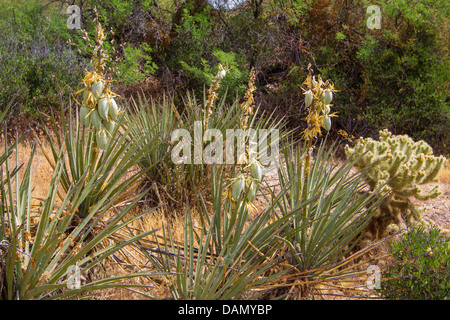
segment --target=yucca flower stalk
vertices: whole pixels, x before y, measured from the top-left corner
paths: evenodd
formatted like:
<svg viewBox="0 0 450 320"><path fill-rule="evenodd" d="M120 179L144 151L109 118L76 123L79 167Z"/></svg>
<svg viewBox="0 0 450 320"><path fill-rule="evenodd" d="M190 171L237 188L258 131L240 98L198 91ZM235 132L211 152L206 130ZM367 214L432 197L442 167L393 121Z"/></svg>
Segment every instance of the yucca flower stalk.
<svg viewBox="0 0 450 320"><path fill-rule="evenodd" d="M211 115L213 106L214 106L215 101L218 97L216 91L219 89L221 80L226 76L227 69L222 66L222 64L218 65L219 70L216 75L211 84L207 92L207 99L204 110L204 130L208 129L208 121Z"/></svg>
<svg viewBox="0 0 450 320"><path fill-rule="evenodd" d="M330 114L330 106L333 96L333 92L336 92L333 85L328 81L324 82L319 74L317 82L316 80L310 65L309 64L308 69L309 74L303 84L307 89L302 88L305 96L305 106L307 110L307 115L305 119L307 123L307 127L302 134L306 144L306 152L304 156L304 160L305 164L304 169L304 180L303 185L307 187L309 176L313 142L317 136L321 135L321 129L324 128L329 131L331 127L331 117L335 116L335 114ZM307 188L302 188L301 198L304 199L308 198ZM305 214L303 218L307 218Z"/></svg>
<svg viewBox="0 0 450 320"><path fill-rule="evenodd" d="M114 100L115 95L110 89L109 83L103 73L107 57L102 48L105 37L100 23L97 16L97 37L93 60L94 71L87 72L83 82L85 87L77 93L83 93L83 101L80 108L74 118L71 105L67 116L64 105L61 105L61 118L64 135L60 136L56 120L52 115L53 129L53 135L43 122L45 134L51 148L51 155L47 153L40 142L44 155L50 164L54 168L61 150L67 150L66 158L68 165L64 164L61 178L63 190L67 193L73 184L84 184L89 195L79 206L77 213L80 218L85 218L101 197L107 194L121 196L116 198L117 204L123 201L129 201L136 196L132 194L136 189L145 170L150 170L151 166L142 170L133 171L127 180L122 180L129 171L143 156L158 145L151 138L139 144L140 138L131 140L131 128L125 126L123 114L119 114L119 110Z"/></svg>
<svg viewBox="0 0 450 320"><path fill-rule="evenodd" d="M242 129L247 130L249 117L254 114L254 99L253 94L256 89L254 85L256 77L256 73L253 67L250 73L250 78L248 84L248 88L245 94L244 99L244 100L241 105L241 109L243 110L244 114L242 122Z"/></svg>
<svg viewBox="0 0 450 320"><path fill-rule="evenodd" d="M305 159L305 169L307 174L309 170L313 141L316 137L321 135L321 128L325 128L328 132L331 128L331 117L336 117L335 113L330 114L331 102L333 98L333 92L338 92L334 88L333 84L328 81L323 81L319 74L317 82L313 73L313 72L309 64L308 69L309 74L303 84L307 89L302 88L305 96L305 105L307 109L307 115L305 119L307 123L307 128L302 132L303 137L307 144L307 151Z"/></svg>
<svg viewBox="0 0 450 320"><path fill-rule="evenodd" d="M36 207L32 205L32 190L33 186L32 163L36 148L34 144L22 175L17 174L11 169L8 157L0 164L0 175L6 178L1 181L0 198L1 203L0 212L0 299L14 300L43 299L68 299L86 296L93 291L116 287L125 287L132 286L120 282L126 279L149 274L147 272L108 277L88 282L81 281L100 264L123 248L151 234L153 231L132 235L120 242L104 241L120 230L125 229L131 223L146 213L145 211L131 218L124 218L141 198L138 198L118 209L115 215L105 220L106 211L117 198L118 194L107 194L98 199L83 222L76 215L79 205L88 197L92 187L79 183L73 184L58 204L57 199L63 171L63 149L59 154L52 176L50 187L43 201ZM20 167L17 147L14 167ZM5 138L5 155L10 151ZM79 270L78 274L72 275L71 270Z"/></svg>
<svg viewBox="0 0 450 320"><path fill-rule="evenodd" d="M251 213L257 211L253 203L260 185L263 179L263 167L257 159L257 142L252 140L250 136L246 136L249 144L245 144L245 148L244 152L238 160L238 169L237 176L231 179L230 187L226 198L233 206L239 198L246 194L246 197L244 202L246 210ZM256 74L253 68L250 73L250 77L247 90L245 94L244 99L240 106L242 113L240 124L244 135L247 129L249 129L249 119L254 113L254 102L253 93L256 89L254 85Z"/></svg>
<svg viewBox="0 0 450 320"><path fill-rule="evenodd" d="M105 66L109 58L103 47L103 42L106 38L97 15L96 20L96 33L95 46L93 46L93 50L91 62L93 67L93 71L85 71L85 76L82 82L83 88L76 92L76 95L82 93L82 103L75 100L80 106L79 114L80 114L81 123L95 133L95 140L93 141L96 149L105 149L109 139L112 138L112 134L119 116L120 110L114 98L121 97L111 90L111 81L106 79L105 72ZM88 43L90 42L89 37L85 31L85 38Z"/></svg>

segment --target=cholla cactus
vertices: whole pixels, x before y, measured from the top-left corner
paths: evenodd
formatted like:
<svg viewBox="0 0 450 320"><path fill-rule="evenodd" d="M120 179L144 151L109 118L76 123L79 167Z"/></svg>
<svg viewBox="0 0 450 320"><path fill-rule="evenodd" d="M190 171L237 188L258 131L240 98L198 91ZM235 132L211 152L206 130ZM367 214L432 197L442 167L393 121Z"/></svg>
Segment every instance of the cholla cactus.
<svg viewBox="0 0 450 320"><path fill-rule="evenodd" d="M406 135L393 135L387 130L382 130L378 142L370 138L356 140L353 148L346 146L345 151L348 158L353 159L360 157L356 165L360 170L372 165L366 179L369 186L373 190L385 185L383 192L387 197L380 207L377 214L369 226L369 231L377 238L382 238L391 223L399 224L401 216L410 225L413 219L419 222L423 222L421 215L423 210L417 209L410 200L413 197L419 200L426 200L438 197L440 193L437 183L429 192L424 193L419 186L428 183L438 181L437 176L447 159L443 156L435 157L431 147L423 141L416 142Z"/></svg>

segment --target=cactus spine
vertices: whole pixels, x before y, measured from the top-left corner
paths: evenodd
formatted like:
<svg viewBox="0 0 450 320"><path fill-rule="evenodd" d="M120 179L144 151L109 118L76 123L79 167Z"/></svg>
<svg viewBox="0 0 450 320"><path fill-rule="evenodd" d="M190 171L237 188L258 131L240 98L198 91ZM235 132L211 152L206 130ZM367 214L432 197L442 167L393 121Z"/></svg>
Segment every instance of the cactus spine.
<svg viewBox="0 0 450 320"><path fill-rule="evenodd" d="M387 130L382 130L378 141L369 138L356 140L354 147L345 146L346 156L350 159L357 159L356 167L360 169L371 167L367 175L366 181L372 191L384 185L383 193L386 197L367 229L376 238L383 238L390 223L399 224L401 216L408 225L414 222L423 222L422 215L423 210L416 208L410 199L426 200L438 197L440 193L437 183L429 192L423 192L419 186L428 183L438 181L437 176L440 170L445 164L446 158L442 156L434 156L431 147L423 140L416 142L406 135L393 135Z"/></svg>

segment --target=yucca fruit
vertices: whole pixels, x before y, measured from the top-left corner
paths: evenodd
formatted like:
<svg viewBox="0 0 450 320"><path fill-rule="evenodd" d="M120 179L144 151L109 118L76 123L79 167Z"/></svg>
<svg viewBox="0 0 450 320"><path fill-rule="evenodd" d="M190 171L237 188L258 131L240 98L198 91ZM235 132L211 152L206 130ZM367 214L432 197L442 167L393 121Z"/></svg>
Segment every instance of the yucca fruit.
<svg viewBox="0 0 450 320"><path fill-rule="evenodd" d="M236 200L240 199L242 193L245 187L245 179L243 175L242 175L238 177L233 184L232 192L232 196L234 200Z"/></svg>
<svg viewBox="0 0 450 320"><path fill-rule="evenodd" d="M91 90L93 95L96 99L100 99L101 95L102 97L104 86L104 82L101 80L99 80L92 85L92 89Z"/></svg>
<svg viewBox="0 0 450 320"><path fill-rule="evenodd" d="M330 104L332 100L333 96L333 94L331 90L329 89L325 89L327 90L324 90L321 96L321 102L326 105Z"/></svg>
<svg viewBox="0 0 450 320"><path fill-rule="evenodd" d="M109 108L109 104L107 99L105 98L100 98L98 102L98 113L101 118L105 120L108 120Z"/></svg>
<svg viewBox="0 0 450 320"><path fill-rule="evenodd" d="M313 94L311 90L307 90L309 91L305 92L305 106L308 108L311 104L313 100Z"/></svg>
<svg viewBox="0 0 450 320"><path fill-rule="evenodd" d="M83 104L87 104L88 103L89 93L90 95L90 90L87 88L86 87L83 91Z"/></svg>
<svg viewBox="0 0 450 320"><path fill-rule="evenodd" d="M101 119L97 110L93 110L90 116L90 120L95 130L99 130L102 129L102 123Z"/></svg>
<svg viewBox="0 0 450 320"><path fill-rule="evenodd" d="M112 98L108 98L108 112L109 116L112 120L116 121L118 120L119 110L119 109L114 99Z"/></svg>
<svg viewBox="0 0 450 320"><path fill-rule="evenodd" d="M253 201L256 197L258 186L258 184L253 181L250 184L249 189L247 195L247 197L248 201L253 202Z"/></svg>
<svg viewBox="0 0 450 320"><path fill-rule="evenodd" d="M90 123L90 119L89 118L91 109L86 107L81 107L79 112L80 118L81 121L84 126L89 127Z"/></svg>
<svg viewBox="0 0 450 320"><path fill-rule="evenodd" d="M114 130L115 126L115 122L111 120L112 121L103 121L103 124L108 134L111 136Z"/></svg>
<svg viewBox="0 0 450 320"><path fill-rule="evenodd" d="M325 115L323 121L323 126L328 132L331 128L331 120L329 116L327 115Z"/></svg>
<svg viewBox="0 0 450 320"><path fill-rule="evenodd" d="M108 140L107 139L107 135L105 129L100 129L102 130L97 131L96 136L96 141L98 148L103 149L105 149L107 145Z"/></svg>
<svg viewBox="0 0 450 320"><path fill-rule="evenodd" d="M262 181L263 174L262 172L262 168L260 164L255 160L250 166L250 170L251 176L260 182Z"/></svg>

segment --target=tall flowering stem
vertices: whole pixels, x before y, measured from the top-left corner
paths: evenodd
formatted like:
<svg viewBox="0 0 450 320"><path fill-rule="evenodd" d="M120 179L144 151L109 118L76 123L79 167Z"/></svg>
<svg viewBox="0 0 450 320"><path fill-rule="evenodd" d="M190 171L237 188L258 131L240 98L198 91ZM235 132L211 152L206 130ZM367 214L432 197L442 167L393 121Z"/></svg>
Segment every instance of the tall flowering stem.
<svg viewBox="0 0 450 320"><path fill-rule="evenodd" d="M263 170L262 166L258 161L254 152L255 145L249 148L251 143L255 144L256 143L248 134L249 144L245 144L245 149L240 159L237 160L240 165L238 176L232 179L232 187L227 194L233 206L244 197L245 193L247 193L246 199L238 203L243 203L247 212L254 212L256 208L253 203L260 184L263 178ZM245 131L248 130L248 122L250 117L254 112L254 102L253 93L256 89L254 85L256 74L253 68L250 73L250 78L248 84L248 88L244 96L244 100L240 106L243 113L241 124L242 133L246 135Z"/></svg>
<svg viewBox="0 0 450 320"><path fill-rule="evenodd" d="M254 85L256 75L254 69L252 69L250 73L250 78L248 84L248 88L246 92L244 98L244 102L240 105L241 108L244 112L244 118L242 122L242 128L243 130L247 129L248 125L248 120L251 115L253 115L254 102L253 93L256 89Z"/></svg>
<svg viewBox="0 0 450 320"><path fill-rule="evenodd" d="M302 88L305 99L305 105L307 109L307 115L305 119L307 123L307 128L301 133L307 144L307 148L304 163L304 181L301 196L301 200L306 200L308 191L308 183L310 171L310 165L312 152L313 140L321 135L322 128L328 131L331 129L331 117L337 116L334 114L330 114L331 104L335 90L333 84L328 81L323 81L319 74L317 81L309 64L308 69L308 75L303 84L307 88ZM303 211L303 218L306 219L306 207Z"/></svg>
<svg viewBox="0 0 450 320"><path fill-rule="evenodd" d="M82 81L83 88L75 94L82 94L82 102L80 103L75 99L80 106L79 115L80 122L91 132L95 132L94 146L93 151L97 155L97 149L101 149L105 150L116 126L116 122L120 111L114 99L120 96L111 91L111 81L106 80L105 71L105 67L110 58L103 48L103 42L106 38L97 14L96 19L96 34L95 45L92 44L85 30L84 37L90 47L93 49L91 62L93 69L92 71L85 71L85 76ZM92 164L97 157L93 157ZM94 9L96 14L98 12Z"/></svg>
<svg viewBox="0 0 450 320"><path fill-rule="evenodd" d="M337 91L334 88L333 84L328 81L323 81L319 74L317 82L314 76L312 74L313 72L309 65L308 69L309 74L303 84L307 89L302 88L305 96L305 105L307 109L307 115L305 119L307 123L307 128L302 132L303 137L307 142L307 153L305 163L305 167L306 173L309 173L310 167L310 161L313 141L316 137L321 135L321 129L323 128L328 131L331 129L331 117L335 117L337 115L330 113L331 102L333 98L333 93Z"/></svg>
<svg viewBox="0 0 450 320"><path fill-rule="evenodd" d="M208 129L208 124L209 116L210 118L212 112L212 108L216 99L218 97L216 92L220 86L220 84L221 80L225 77L226 73L227 70L221 65L223 64L219 64L219 70L214 79L210 87L207 92L208 94L208 98L205 106L204 115L204 126L205 130Z"/></svg>

